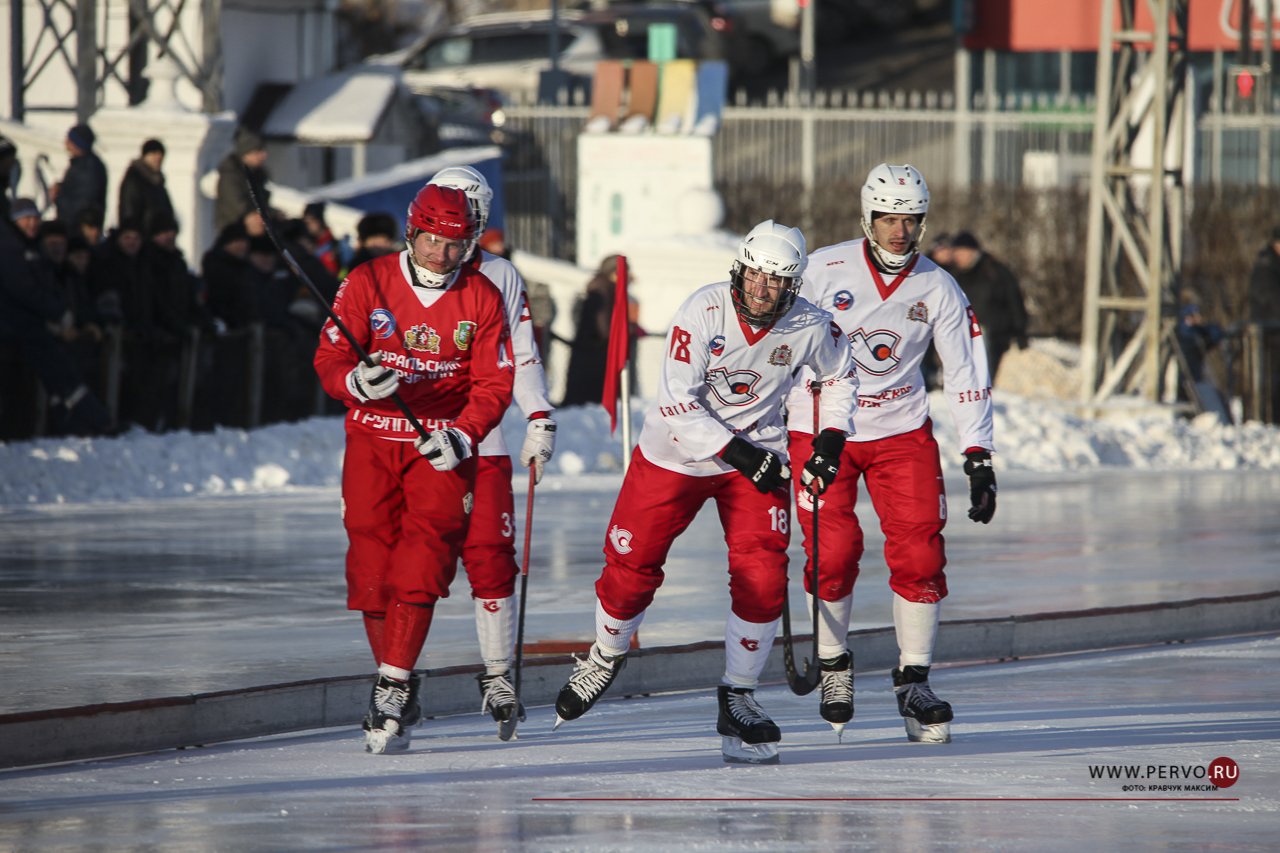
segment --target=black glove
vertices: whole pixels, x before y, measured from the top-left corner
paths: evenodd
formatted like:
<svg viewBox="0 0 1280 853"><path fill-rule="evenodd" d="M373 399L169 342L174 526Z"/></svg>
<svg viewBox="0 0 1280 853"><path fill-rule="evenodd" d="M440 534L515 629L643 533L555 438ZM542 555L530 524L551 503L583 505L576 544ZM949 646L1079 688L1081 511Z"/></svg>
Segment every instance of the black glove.
<svg viewBox="0 0 1280 853"><path fill-rule="evenodd" d="M802 485L811 491L820 495L833 483L839 469L841 455L846 441L846 435L843 431L835 429L825 429L812 441L813 453L804 466L801 476Z"/></svg>
<svg viewBox="0 0 1280 853"><path fill-rule="evenodd" d="M786 462L777 454L735 435L720 453L722 459L740 472L753 483L759 492L766 494L784 485L790 477L790 470Z"/></svg>
<svg viewBox="0 0 1280 853"><path fill-rule="evenodd" d="M974 450L966 453L966 460L963 470L970 480L970 488L971 506L968 515L971 520L985 524L991 521L995 513L997 488L990 453L984 450Z"/></svg>

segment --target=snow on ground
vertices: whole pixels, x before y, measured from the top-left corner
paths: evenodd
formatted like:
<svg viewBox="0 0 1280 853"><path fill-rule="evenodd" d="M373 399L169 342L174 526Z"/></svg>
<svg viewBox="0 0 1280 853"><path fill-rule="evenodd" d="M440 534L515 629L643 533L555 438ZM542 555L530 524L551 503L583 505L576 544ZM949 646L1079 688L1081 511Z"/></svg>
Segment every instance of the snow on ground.
<svg viewBox="0 0 1280 853"><path fill-rule="evenodd" d="M220 428L210 433L177 432L154 435L138 429L115 438L62 438L0 443L0 508L49 504L99 502L169 497L274 492L293 487L338 486L344 442L342 420L337 416L248 430ZM1121 467L1153 470L1280 469L1280 428L1251 422L1238 426L1221 426L1209 414L1187 421L1168 410L1149 407L1115 408L1098 420L1082 419L1068 402L998 393L994 406L998 468L1044 472ZM607 416L600 406L558 410L558 449L548 473L566 476L620 470L620 433L610 436ZM935 391L932 401L936 430L947 464L958 471L963 460L944 397ZM524 425L517 411L511 411L502 425L510 447L519 448ZM640 400L633 408L634 435L638 435L647 403Z"/></svg>

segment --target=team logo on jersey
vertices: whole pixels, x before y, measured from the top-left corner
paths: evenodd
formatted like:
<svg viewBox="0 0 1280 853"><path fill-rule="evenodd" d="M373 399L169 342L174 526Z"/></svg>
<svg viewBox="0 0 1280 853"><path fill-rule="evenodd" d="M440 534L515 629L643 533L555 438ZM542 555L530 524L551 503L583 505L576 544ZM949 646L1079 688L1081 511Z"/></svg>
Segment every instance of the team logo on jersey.
<svg viewBox="0 0 1280 853"><path fill-rule="evenodd" d="M782 344L775 348L769 357L768 363L772 365L785 367L791 365L793 358L793 352L789 345Z"/></svg>
<svg viewBox="0 0 1280 853"><path fill-rule="evenodd" d="M869 374L879 376L888 374L896 368L901 360L896 351L902 337L890 330L878 330L868 333L860 328L849 335L854 359L859 369Z"/></svg>
<svg viewBox="0 0 1280 853"><path fill-rule="evenodd" d="M813 496L808 490L802 489L798 489L796 495L796 500L798 508L808 512L814 512ZM825 501L819 497L818 504L819 509L825 506Z"/></svg>
<svg viewBox="0 0 1280 853"><path fill-rule="evenodd" d="M454 341L458 349L463 350L468 350L475 335L477 324L472 321L464 320L460 321L454 333Z"/></svg>
<svg viewBox="0 0 1280 853"><path fill-rule="evenodd" d="M833 306L838 310L844 311L849 309L853 303L853 297L851 292L847 290L841 290L834 295L833 302Z"/></svg>
<svg viewBox="0 0 1280 853"><path fill-rule="evenodd" d="M495 613L500 612L501 607L497 600L487 600L483 602L482 607L486 612Z"/></svg>
<svg viewBox="0 0 1280 853"><path fill-rule="evenodd" d="M370 316L370 327L374 336L379 339L388 339L395 333L397 324L393 315L387 309L379 308L373 311Z"/></svg>
<svg viewBox="0 0 1280 853"><path fill-rule="evenodd" d="M405 347L411 350L436 354L440 353L440 338L435 329L425 324L419 324L406 330L404 341Z"/></svg>
<svg viewBox="0 0 1280 853"><path fill-rule="evenodd" d="M341 336L339 331L336 326L331 321L327 323L324 332L332 344L336 344Z"/></svg>
<svg viewBox="0 0 1280 853"><path fill-rule="evenodd" d="M631 542L634 535L629 531L614 524L610 530L608 536L610 542L617 553L622 554L626 554L631 553L632 549Z"/></svg>
<svg viewBox="0 0 1280 853"><path fill-rule="evenodd" d="M922 300L913 305L909 306L907 312L907 320L928 323L928 309L926 305Z"/></svg>
<svg viewBox="0 0 1280 853"><path fill-rule="evenodd" d="M740 639L740 643L748 652L755 652L759 650L759 640L744 637Z"/></svg>
<svg viewBox="0 0 1280 853"><path fill-rule="evenodd" d="M526 294L521 294L522 308L518 322L526 322L531 320L531 314L527 296Z"/></svg>
<svg viewBox="0 0 1280 853"><path fill-rule="evenodd" d="M967 306L966 311L968 316L969 326L969 330L971 337L979 337L982 333L981 327L975 311L971 306Z"/></svg>
<svg viewBox="0 0 1280 853"><path fill-rule="evenodd" d="M722 335L716 335L709 343L709 351L714 356L719 356L723 353L725 345L725 337Z"/></svg>
<svg viewBox="0 0 1280 853"><path fill-rule="evenodd" d="M474 497L473 493L469 492L463 496L463 504L464 514L469 516L473 510L474 502Z"/></svg>
<svg viewBox="0 0 1280 853"><path fill-rule="evenodd" d="M731 372L721 366L710 371L706 374L706 383L718 400L726 406L746 406L760 399L753 390L761 378L760 374L750 370L741 369Z"/></svg>

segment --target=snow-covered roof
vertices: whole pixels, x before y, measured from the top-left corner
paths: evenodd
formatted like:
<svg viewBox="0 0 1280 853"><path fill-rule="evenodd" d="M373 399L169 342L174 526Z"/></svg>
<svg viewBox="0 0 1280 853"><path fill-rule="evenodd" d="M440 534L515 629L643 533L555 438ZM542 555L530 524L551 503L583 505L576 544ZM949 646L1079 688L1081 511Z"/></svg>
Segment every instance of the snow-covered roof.
<svg viewBox="0 0 1280 853"><path fill-rule="evenodd" d="M353 144L371 140L396 94L399 84L398 77L393 73L364 70L338 73L298 82L272 111L263 126L263 135L268 138L292 139L309 144Z"/></svg>

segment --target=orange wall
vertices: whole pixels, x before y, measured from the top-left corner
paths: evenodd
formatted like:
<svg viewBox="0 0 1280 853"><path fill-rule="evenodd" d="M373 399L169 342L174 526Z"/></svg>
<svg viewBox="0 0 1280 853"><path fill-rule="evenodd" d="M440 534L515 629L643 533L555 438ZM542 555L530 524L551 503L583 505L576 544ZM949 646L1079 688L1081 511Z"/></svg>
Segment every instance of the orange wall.
<svg viewBox="0 0 1280 853"><path fill-rule="evenodd" d="M974 0L974 30L963 40L966 48L1022 51L1049 51L1066 50L1088 52L1097 51L1103 0ZM1191 51L1238 50L1241 0L1189 0L1188 45ZM1264 37L1262 15L1264 0L1252 0L1254 45L1260 46ZM1150 32L1152 24L1145 0L1136 0L1137 29ZM1280 0L1273 0L1273 45L1280 45Z"/></svg>

